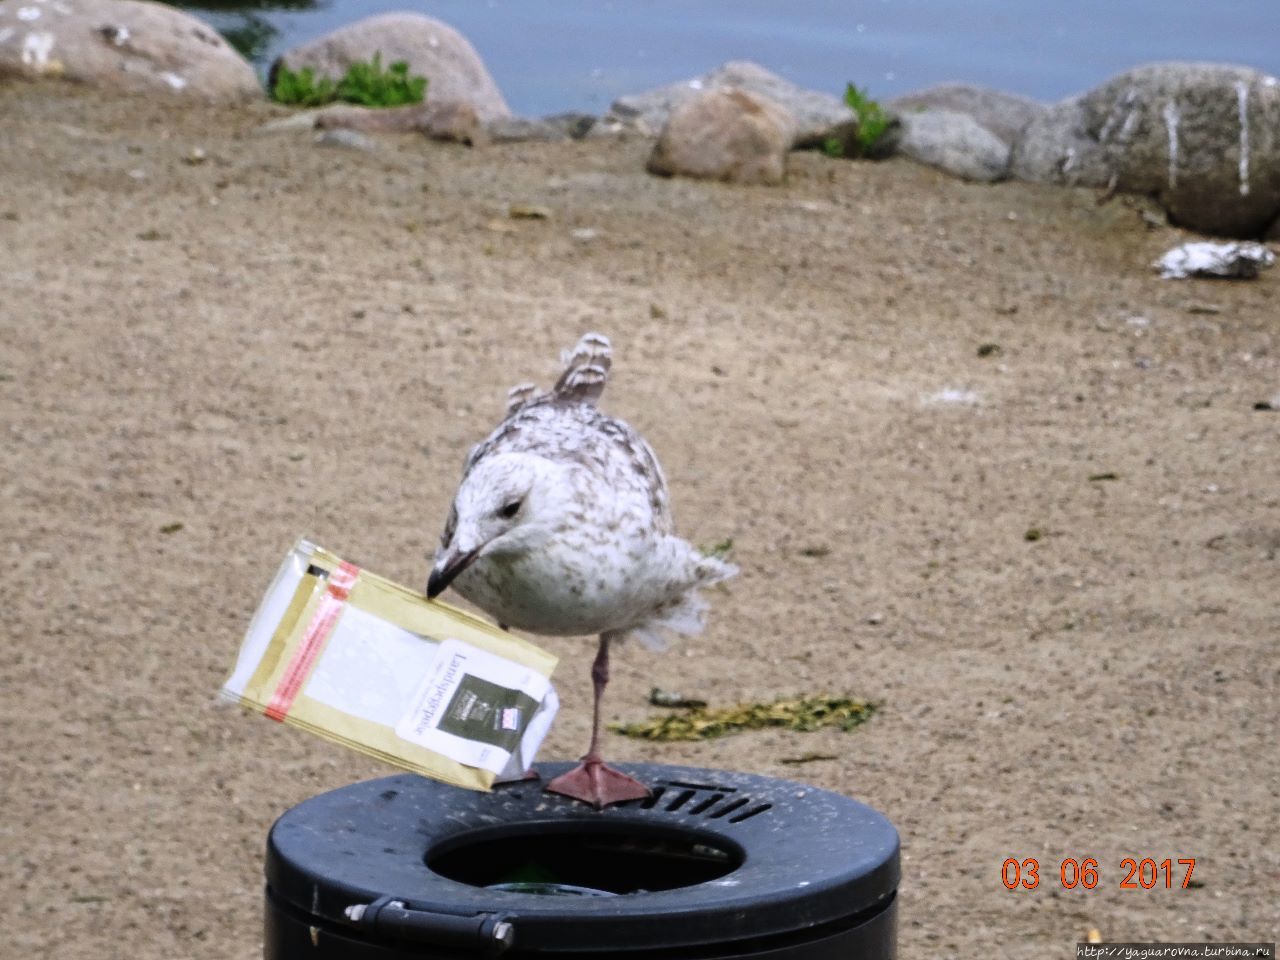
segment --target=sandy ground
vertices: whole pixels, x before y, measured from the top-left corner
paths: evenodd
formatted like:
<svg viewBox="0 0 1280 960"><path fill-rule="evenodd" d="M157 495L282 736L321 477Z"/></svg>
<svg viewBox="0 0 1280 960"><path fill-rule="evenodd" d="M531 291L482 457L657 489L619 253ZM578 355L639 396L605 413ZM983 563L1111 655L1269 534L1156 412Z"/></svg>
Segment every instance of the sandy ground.
<svg viewBox="0 0 1280 960"><path fill-rule="evenodd" d="M0 86L0 515L7 582L0 684L0 941L12 957L260 957L261 849L268 826L286 808L317 792L392 771L300 732L214 703L249 617L286 548L301 534L403 583L422 584L465 450L496 422L507 385L555 374L558 351L591 327L613 336L617 363L604 406L646 433L667 467L679 530L704 545L732 536L742 575L715 595L708 633L658 656L636 645L618 655L607 710L613 719L643 719L650 685L696 693L719 705L816 691L865 696L882 710L856 733L756 733L693 746L610 740L614 757L726 767L801 779L860 798L889 814L903 835L900 947L903 957L1066 957L1090 927L1111 939L1274 939L1280 929L1280 767L1276 766L1280 414L1252 409L1280 392L1280 275L1239 283L1159 281L1147 264L1183 235L1144 224L1135 205L1077 190L967 185L906 162L860 163L797 155L786 187L748 189L646 177L642 142L464 148L387 138L373 154L313 146L307 134L253 135L273 109L187 110L24 84ZM542 756L576 756L588 729L588 641L552 638L564 708ZM1120 890L1129 856L1196 860L1193 889ZM1042 886L1010 893L1000 882L1005 858L1040 858ZM1058 862L1096 857L1102 880L1094 890L1060 888ZM550 221L510 221L509 203L546 204ZM841 758L794 767L779 761L811 751Z"/></svg>

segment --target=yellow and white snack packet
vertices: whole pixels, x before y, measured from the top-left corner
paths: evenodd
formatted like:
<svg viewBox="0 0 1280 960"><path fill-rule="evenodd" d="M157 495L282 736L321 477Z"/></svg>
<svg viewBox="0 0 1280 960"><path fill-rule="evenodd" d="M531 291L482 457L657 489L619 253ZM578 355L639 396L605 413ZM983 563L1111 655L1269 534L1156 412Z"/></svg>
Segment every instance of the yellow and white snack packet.
<svg viewBox="0 0 1280 960"><path fill-rule="evenodd" d="M256 711L414 772L463 787L487 791L497 779L518 778L528 770L559 706L550 678L558 659L545 651L460 610L438 602L346 562L302 539L286 558L250 624L223 696Z"/></svg>

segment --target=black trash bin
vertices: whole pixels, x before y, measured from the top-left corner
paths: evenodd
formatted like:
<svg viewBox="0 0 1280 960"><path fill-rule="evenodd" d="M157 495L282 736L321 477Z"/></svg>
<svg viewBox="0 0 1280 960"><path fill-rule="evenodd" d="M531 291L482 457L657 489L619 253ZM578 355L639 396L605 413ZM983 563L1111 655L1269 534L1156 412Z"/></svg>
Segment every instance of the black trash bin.
<svg viewBox="0 0 1280 960"><path fill-rule="evenodd" d="M399 960L403 958L576 958L816 960L895 957L898 833L880 813L844 796L786 780L722 771L658 765L619 765L655 790L652 798L600 810L544 792L536 781L504 786L488 794L464 791L407 773L352 785L309 799L281 816L270 832L266 857L265 960ZM539 765L546 780L568 769L568 763Z"/></svg>

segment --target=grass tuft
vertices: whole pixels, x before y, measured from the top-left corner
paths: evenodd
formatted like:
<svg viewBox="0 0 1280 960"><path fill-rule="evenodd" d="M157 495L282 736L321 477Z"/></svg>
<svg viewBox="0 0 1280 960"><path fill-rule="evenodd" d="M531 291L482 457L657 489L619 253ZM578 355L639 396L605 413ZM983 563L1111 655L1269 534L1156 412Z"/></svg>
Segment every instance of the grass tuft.
<svg viewBox="0 0 1280 960"><path fill-rule="evenodd" d="M844 100L857 117L859 126L850 152L850 146L837 137L827 137L822 146L823 152L830 157L842 157L850 155L857 157L878 157L881 153L882 141L893 124L893 119L880 103L870 97L868 92L851 83L847 83Z"/></svg>
<svg viewBox="0 0 1280 960"><path fill-rule="evenodd" d="M295 72L282 65L276 74L271 92L272 99L284 104L310 107L340 101L372 107L390 107L423 102L428 80L423 76L409 76L407 61L395 61L383 69L380 54L375 53L371 61L351 63L344 76L338 82L327 76L317 76L310 66Z"/></svg>

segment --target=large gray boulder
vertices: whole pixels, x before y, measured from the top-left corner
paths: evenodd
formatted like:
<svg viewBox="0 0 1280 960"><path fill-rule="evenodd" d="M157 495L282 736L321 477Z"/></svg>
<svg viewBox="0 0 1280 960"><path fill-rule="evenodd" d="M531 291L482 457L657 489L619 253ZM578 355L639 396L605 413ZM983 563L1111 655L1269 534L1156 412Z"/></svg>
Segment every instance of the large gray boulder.
<svg viewBox="0 0 1280 960"><path fill-rule="evenodd" d="M887 102L886 106L896 113L904 116L910 113L928 111L947 111L969 115L977 123L1011 146L1025 127L1045 111L1047 105L1025 97L988 87L958 83L944 83L897 97Z"/></svg>
<svg viewBox="0 0 1280 960"><path fill-rule="evenodd" d="M897 148L898 153L958 177L977 182L992 182L1004 179L1008 174L1010 146L969 115L946 110L928 110L923 112L908 112L901 115L901 133Z"/></svg>
<svg viewBox="0 0 1280 960"><path fill-rule="evenodd" d="M495 120L485 125L485 131L494 142L562 141L570 139L579 140L587 136L596 124L598 119L595 115L576 112L567 112L536 118L513 117Z"/></svg>
<svg viewBox="0 0 1280 960"><path fill-rule="evenodd" d="M190 15L164 5L140 0L60 0L56 2L0 3L0 74L32 79L58 77L120 92L174 95L218 102L239 101L264 95L252 66L211 27Z"/></svg>
<svg viewBox="0 0 1280 960"><path fill-rule="evenodd" d="M1089 186L1107 186L1113 177L1113 169L1106 151L1086 130L1087 120L1081 97L1073 97L1052 105L1026 126L1011 149L1010 172L1014 178L1034 182Z"/></svg>
<svg viewBox="0 0 1280 960"><path fill-rule="evenodd" d="M730 61L702 76L640 93L618 98L602 121L602 128L619 125L647 136L657 135L666 125L676 108L705 91L731 88L746 91L781 107L791 116L795 131L796 146L820 144L829 137L835 137L843 142L856 134L857 122L855 114L840 98L828 93L805 89L753 62L747 61Z"/></svg>
<svg viewBox="0 0 1280 960"><path fill-rule="evenodd" d="M389 108L373 108L343 103L330 105L315 112L314 127L321 130L345 129L365 133L420 133L433 140L462 143L472 146L484 145L488 139L471 105L463 102L432 99L425 102Z"/></svg>
<svg viewBox="0 0 1280 960"><path fill-rule="evenodd" d="M652 173L667 176L677 175L747 184L779 184L785 177L787 155L795 135L793 119L784 108L760 95L734 88L718 88L704 91L681 102L673 111L650 155L646 168Z"/></svg>
<svg viewBox="0 0 1280 960"><path fill-rule="evenodd" d="M399 61L406 61L411 76L425 76L428 81L426 98L470 104L482 123L511 116L511 111L498 87L471 43L452 27L436 19L412 12L395 12L364 18L292 49L279 58L272 68L272 80L281 65L295 72L309 66L317 74L340 80L352 63L369 61L378 53L384 66Z"/></svg>
<svg viewBox="0 0 1280 960"><path fill-rule="evenodd" d="M1261 235L1280 213L1280 80L1244 66L1178 62L1145 65L1120 75L1084 95L1058 104L1027 126L1013 149L1012 174L1026 180L1104 187L1156 196L1174 222L1208 233L1243 237Z"/></svg>

